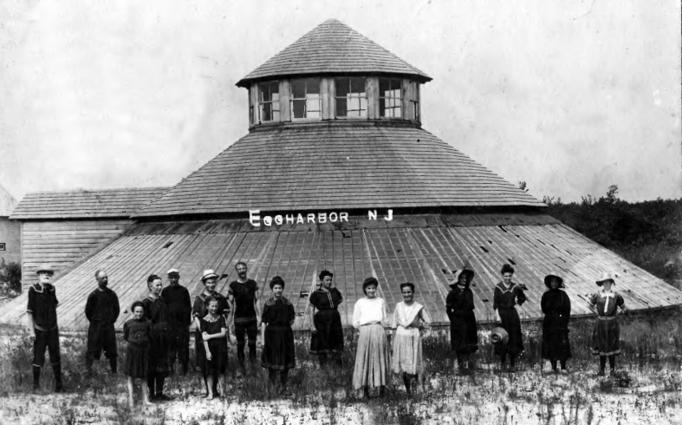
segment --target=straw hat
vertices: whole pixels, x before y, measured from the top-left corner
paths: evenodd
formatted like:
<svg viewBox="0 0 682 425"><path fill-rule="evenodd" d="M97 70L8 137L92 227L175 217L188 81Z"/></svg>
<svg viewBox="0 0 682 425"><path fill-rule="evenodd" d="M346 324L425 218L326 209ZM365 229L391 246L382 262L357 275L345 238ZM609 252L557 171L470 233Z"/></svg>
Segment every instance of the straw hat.
<svg viewBox="0 0 682 425"><path fill-rule="evenodd" d="M610 281L615 284L615 279L616 275L608 272L603 272L600 276L596 281L597 286L602 286L605 281Z"/></svg>
<svg viewBox="0 0 682 425"><path fill-rule="evenodd" d="M504 328L500 327L495 327L491 332L491 341L495 344L505 344L509 341L509 336L507 332Z"/></svg>
<svg viewBox="0 0 682 425"><path fill-rule="evenodd" d="M207 279L211 278L215 278L217 279L219 277L215 272L213 269L205 269L203 273L203 275L201 279L203 283Z"/></svg>
<svg viewBox="0 0 682 425"><path fill-rule="evenodd" d="M36 270L36 274L44 273L48 273L52 275L54 274L54 269L48 264L42 263L44 264L40 264L38 268Z"/></svg>
<svg viewBox="0 0 682 425"><path fill-rule="evenodd" d="M167 275L169 275L174 274L179 275L179 270L175 268L172 268L167 271Z"/></svg>

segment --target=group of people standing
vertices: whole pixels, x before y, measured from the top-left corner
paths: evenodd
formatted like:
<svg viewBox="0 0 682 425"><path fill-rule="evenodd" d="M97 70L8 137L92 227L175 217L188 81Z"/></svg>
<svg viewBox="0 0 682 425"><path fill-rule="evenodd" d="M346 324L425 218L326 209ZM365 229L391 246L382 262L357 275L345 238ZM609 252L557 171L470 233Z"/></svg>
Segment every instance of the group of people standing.
<svg viewBox="0 0 682 425"><path fill-rule="evenodd" d="M135 379L147 380L142 389L144 402L170 399L163 392L165 378L175 369L176 360L183 375L189 371L189 328L194 323L196 361L203 374L207 397L216 398L224 384L231 327L237 340L237 358L240 369L245 373L246 347L250 366L256 364L256 337L262 332L261 366L268 369L270 388L286 391L288 373L296 364L292 325L296 316L292 303L283 296L285 281L278 275L269 281L271 295L259 306L260 288L254 280L248 278L246 264L240 261L235 267L238 278L228 285L227 298L216 290L217 282L223 278L211 270L205 270L202 276L203 289L192 303L189 291L179 283L180 275L177 269L167 271L169 285L164 287L161 277L153 273L147 279L148 296L131 305L132 318L124 323L123 338L127 343L124 371L128 378L129 397L132 405ZM408 282L399 285L402 298L389 316L385 300L378 295L379 281L371 276L362 283L364 295L354 305L351 324L359 332L352 378L353 387L368 396L376 388L381 395L389 381L390 370L401 375L408 395L423 379L422 336L431 325L431 318L423 305L414 300L415 284ZM46 347L49 352L55 378L55 391L62 390L56 307L58 303L54 286L49 283L54 271L46 265L37 270L38 282L29 288L27 309L30 327L35 333L33 368L34 388L38 388ZM339 305L344 301L341 292L333 286L333 273L324 269L319 275L319 284L309 297L311 331L310 352L318 357L320 366L327 369L330 359L341 368L344 338ZM464 267L455 273L445 305L450 324L451 349L456 354L453 366L466 374L475 368L472 355L478 350L478 331L473 293L470 287L476 273ZM87 371L104 352L112 373L117 373L117 352L114 325L120 313L118 297L108 286L108 276L102 269L94 273L98 287L86 298L85 315L89 321L86 363ZM526 302L525 286L513 281L514 269L508 263L501 267L501 280L494 288L493 307L498 314L500 326L492 331L492 339L503 368L514 368L523 350L521 323L516 307ZM542 356L549 360L554 371L566 371L566 362L571 355L568 331L571 307L561 276L549 273L544 280L547 290L542 296L541 307L543 314ZM593 332L592 351L600 357L599 375L604 375L607 358L613 373L619 348L618 313L625 310L622 296L612 291L614 276L604 275L596 283L602 288L589 299L598 319Z"/></svg>

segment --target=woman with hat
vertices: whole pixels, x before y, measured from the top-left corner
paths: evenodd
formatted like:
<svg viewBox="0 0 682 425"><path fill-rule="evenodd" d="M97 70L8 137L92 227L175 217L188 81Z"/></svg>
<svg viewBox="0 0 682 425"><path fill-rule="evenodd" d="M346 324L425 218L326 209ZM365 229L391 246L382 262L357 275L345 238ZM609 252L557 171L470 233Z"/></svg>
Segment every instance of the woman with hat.
<svg viewBox="0 0 682 425"><path fill-rule="evenodd" d="M285 285L284 280L279 276L274 276L269 285L273 294L264 304L261 321L264 325L263 336L264 345L261 357L262 366L268 369L270 385L275 386L276 376L279 372L281 386L280 391L285 394L287 383L288 371L295 367L295 352L292 326L295 320L295 312L292 303L282 295Z"/></svg>
<svg viewBox="0 0 682 425"><path fill-rule="evenodd" d="M450 323L450 334L451 348L456 354L456 361L460 371L463 372L467 369L472 370L474 365L470 360L470 355L478 350L478 339L476 318L474 312L474 308L473 293L470 288L470 284L474 276L474 271L466 269L460 269L455 272L454 283L450 284L451 289L446 298L446 310ZM453 369L456 367L453 361Z"/></svg>
<svg viewBox="0 0 682 425"><path fill-rule="evenodd" d="M358 299L353 307L352 326L359 331L352 382L355 390L362 389L365 397L369 397L369 388L379 388L379 395L383 395L384 389L388 381L388 371L389 355L387 339L384 327L387 317L385 301L377 295L378 280L373 277L369 277L364 280L362 286L365 297Z"/></svg>
<svg viewBox="0 0 682 425"><path fill-rule="evenodd" d="M423 305L414 301L414 284L407 282L399 285L403 300L396 305L392 318L391 328L395 329L391 365L394 373L401 373L407 394L411 396L411 384L414 379L422 384L424 367L422 357L422 340L421 335L423 330L429 327L431 320Z"/></svg>
<svg viewBox="0 0 682 425"><path fill-rule="evenodd" d="M206 353L204 343L202 338L201 321L208 313L208 300L215 299L218 304L218 314L222 316L227 320L228 304L226 298L215 290L219 276L215 272L213 269L205 269L201 279L204 286L203 290L195 299L192 309L192 313L195 326L195 343L196 363L202 372L203 376L207 376L206 361ZM212 391L206 385L206 394L218 394L217 387L217 383L214 379ZM229 338L226 338L226 345ZM229 330L229 323L227 323L228 328ZM205 384L207 385L206 379Z"/></svg>
<svg viewBox="0 0 682 425"><path fill-rule="evenodd" d="M333 274L327 270L322 270L319 275L320 284L319 288L310 295L309 300L311 307L311 330L312 334L310 352L318 355L320 367L325 367L327 358L330 354L336 358L336 362L339 367L341 366L341 354L343 350L343 333L340 315L337 308L344 299L337 288L332 287Z"/></svg>
<svg viewBox="0 0 682 425"><path fill-rule="evenodd" d="M562 278L556 274L548 274L544 279L544 284L548 289L543 295L541 299L541 308L544 315L543 324L542 347L542 358L550 360L553 372L557 372L557 361L560 362L562 374L566 372L566 360L571 357L570 345L568 335L568 324L570 317L571 306L569 296L561 289L565 287Z"/></svg>
<svg viewBox="0 0 682 425"><path fill-rule="evenodd" d="M162 280L158 275L153 274L148 277L147 282L149 293L147 297L142 301L145 318L150 321L151 326L148 356L149 354L147 382L151 399L161 401L169 400L170 398L163 394L164 381L169 371L168 365L167 338L167 319L168 313L166 303L160 295L163 287Z"/></svg>
<svg viewBox="0 0 682 425"><path fill-rule="evenodd" d="M505 366L507 356L510 360L510 369L514 370L516 358L523 352L523 343L519 316L514 305L521 305L526 301L526 297L524 293L524 287L512 281L514 270L512 266L508 264L504 264L501 269L502 279L504 279L495 286L494 292L493 309L497 310L501 323L501 327L508 333L508 340L507 344L495 344L495 353L500 357L502 369Z"/></svg>
<svg viewBox="0 0 682 425"><path fill-rule="evenodd" d="M612 286L615 284L614 277L608 273L604 273L595 283L602 289L590 297L590 308L597 313L597 319L593 333L592 342L592 353L600 357L600 363L599 376L604 376L606 361L608 357L611 374L615 372L615 355L620 354L619 342L620 332L617 314L625 311L624 300L622 296L612 290Z"/></svg>

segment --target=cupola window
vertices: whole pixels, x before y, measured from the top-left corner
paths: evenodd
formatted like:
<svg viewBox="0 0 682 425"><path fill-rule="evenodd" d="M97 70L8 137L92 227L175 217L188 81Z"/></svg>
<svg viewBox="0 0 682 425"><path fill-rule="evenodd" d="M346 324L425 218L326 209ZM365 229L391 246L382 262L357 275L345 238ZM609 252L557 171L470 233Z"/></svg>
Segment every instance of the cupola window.
<svg viewBox="0 0 682 425"><path fill-rule="evenodd" d="M259 118L261 122L280 121L279 90L279 82L276 81L272 82L258 83L258 96Z"/></svg>
<svg viewBox="0 0 682 425"><path fill-rule="evenodd" d="M399 79L389 79L381 78L379 81L379 101L380 117L385 118L402 118L402 81Z"/></svg>
<svg viewBox="0 0 682 425"><path fill-rule="evenodd" d="M291 81L291 89L292 97L291 101L292 119L321 119L321 113L320 78L306 78L304 79L295 79Z"/></svg>
<svg viewBox="0 0 682 425"><path fill-rule="evenodd" d="M360 118L367 118L368 101L366 87L366 79L362 77L341 77L334 79L335 91L335 107L337 117Z"/></svg>

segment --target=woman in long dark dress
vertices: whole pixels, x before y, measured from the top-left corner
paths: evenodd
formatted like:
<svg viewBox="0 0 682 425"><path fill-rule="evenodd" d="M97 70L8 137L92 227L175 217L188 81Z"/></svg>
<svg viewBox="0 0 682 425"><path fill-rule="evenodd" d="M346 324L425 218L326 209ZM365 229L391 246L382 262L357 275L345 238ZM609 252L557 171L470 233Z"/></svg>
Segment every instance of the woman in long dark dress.
<svg viewBox="0 0 682 425"><path fill-rule="evenodd" d="M543 295L541 301L541 307L544 315L543 324L542 349L542 358L550 360L553 372L557 372L557 361L560 362L562 373L566 373L566 360L571 357L571 352L568 334L569 334L568 325L570 318L571 306L569 297L561 288L565 287L562 278L554 274L550 274L544 277L544 282L548 289Z"/></svg>
<svg viewBox="0 0 682 425"><path fill-rule="evenodd" d="M211 269L204 270L201 280L204 286L203 291L195 298L192 311L195 329L195 352L196 364L205 376L206 353L201 334L201 320L208 312L208 300L212 298L218 300L218 314L223 316L228 317L227 313L229 309L227 299L215 291L216 286L219 276ZM226 323L229 330L229 323ZM208 388L205 390L208 392Z"/></svg>
<svg viewBox="0 0 682 425"><path fill-rule="evenodd" d="M498 313L501 322L501 326L508 334L508 342L505 344L495 344L495 352L500 358L502 369L506 364L506 358L509 357L510 363L510 369L514 370L516 360L523 350L523 343L519 316L514 305L521 305L526 301L526 297L524 293L524 287L512 281L514 271L513 267L508 264L504 264L501 269L503 281L498 283L494 290L494 298L493 307Z"/></svg>
<svg viewBox="0 0 682 425"><path fill-rule="evenodd" d="M281 277L275 275L269 285L273 293L272 297L265 302L261 321L264 325L263 336L264 343L261 360L262 366L269 370L269 379L271 387L276 386L276 376L278 372L280 376L281 392L286 392L288 370L295 367L295 356L292 326L296 317L293 306L282 294L285 284Z"/></svg>
<svg viewBox="0 0 682 425"><path fill-rule="evenodd" d="M213 399L219 397L218 387L224 388L224 379L221 385L221 377L224 377L227 363L227 326L225 317L219 313L219 300L214 298L208 298L207 303L208 312L200 321L200 329L205 352L205 363L203 367L204 378L207 391L207 398Z"/></svg>
<svg viewBox="0 0 682 425"><path fill-rule="evenodd" d="M338 311L338 306L342 302L343 298L337 288L332 287L333 274L326 269L319 273L320 287L310 295L309 300L311 306L311 330L312 334L310 352L318 356L320 367L325 367L327 359L330 355L334 357L338 366L341 367L341 354L343 350L343 333L340 315Z"/></svg>
<svg viewBox="0 0 682 425"><path fill-rule="evenodd" d="M617 314L625 312L624 300L621 295L611 290L612 287L615 283L613 275L605 273L596 282L597 285L602 287L601 291L591 296L590 301L590 306L597 314L597 319L593 333L592 340L592 354L600 356L600 363L599 376L604 376L605 372L605 368L607 357L609 361L611 375L615 373L615 356L620 353L619 341L620 331Z"/></svg>
<svg viewBox="0 0 682 425"><path fill-rule="evenodd" d="M456 361L460 371L473 370L473 363L470 358L471 354L478 350L478 339L476 318L474 312L474 308L473 293L470 288L470 284L474 276L474 271L466 269L461 269L456 271L454 278L454 283L450 285L451 289L446 299L446 310L450 323L450 330L451 348L456 354ZM453 361L453 369L456 367Z"/></svg>
<svg viewBox="0 0 682 425"><path fill-rule="evenodd" d="M170 400L170 397L163 394L163 387L165 378L169 373L167 350L167 307L165 301L159 296L163 287L162 281L159 276L152 274L147 279L149 294L143 301L145 317L150 321L151 325L147 382L151 399L161 401Z"/></svg>

